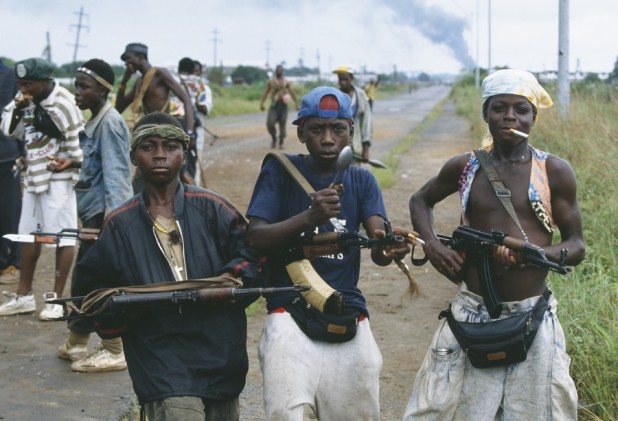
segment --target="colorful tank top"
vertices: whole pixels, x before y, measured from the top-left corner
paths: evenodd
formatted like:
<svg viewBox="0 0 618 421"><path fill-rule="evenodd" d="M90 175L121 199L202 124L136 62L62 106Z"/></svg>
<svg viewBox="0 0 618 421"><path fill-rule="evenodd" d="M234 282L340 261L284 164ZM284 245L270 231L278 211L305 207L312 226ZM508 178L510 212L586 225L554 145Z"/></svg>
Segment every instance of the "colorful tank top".
<svg viewBox="0 0 618 421"><path fill-rule="evenodd" d="M530 146L532 154L532 164L528 190L528 194L531 206L539 220L547 232L553 233L555 226L552 214L551 203L551 196L546 169L546 161L549 153L542 151ZM463 223L468 223L465 213L473 180L476 173L480 167L480 163L473 151L459 179L459 189L462 212L461 217Z"/></svg>

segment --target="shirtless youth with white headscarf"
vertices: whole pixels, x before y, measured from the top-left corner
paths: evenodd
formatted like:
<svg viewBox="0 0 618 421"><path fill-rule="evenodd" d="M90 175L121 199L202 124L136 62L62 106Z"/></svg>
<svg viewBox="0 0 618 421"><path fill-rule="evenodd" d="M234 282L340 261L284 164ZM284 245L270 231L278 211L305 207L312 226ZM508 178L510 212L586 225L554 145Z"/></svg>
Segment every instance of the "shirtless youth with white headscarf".
<svg viewBox="0 0 618 421"><path fill-rule="evenodd" d="M496 245L488 258L491 263L490 279L503 304L491 317L484 297L478 259L471 253L458 252L442 244L436 236L433 221L433 206L457 191L461 196L462 224L482 232L503 231L516 239L542 248L548 260L574 266L583 260L585 252L581 216L576 195L576 180L571 166L563 159L532 147L527 139L537 119L538 109L552 106L551 99L532 74L518 70L499 70L484 79L482 117L487 124L491 141L485 148L488 164L478 162L484 151L471 151L453 157L446 162L438 174L413 195L410 201L411 218L414 228L425 241L424 251L432 265L459 288L456 298L449 307L451 316L442 318L429 350L415 380L413 391L404 416L405 420L433 420L552 419L569 420L577 418L577 393L569 372L570 360L566 352L564 334L556 315L557 301L546 285L547 270L523 264L521 253ZM537 329L533 340L522 353L524 359L514 358L510 351L484 354L488 359L480 364L473 357L468 344L461 345L452 332L465 321L474 327L492 328L502 335L506 330L501 322L533 310L538 302L537 310L530 320L532 330ZM491 171L492 163L507 192L516 216L511 216L489 181L485 167ZM552 234L557 229L560 234L560 242L552 244ZM561 251L569 251L563 261Z"/></svg>

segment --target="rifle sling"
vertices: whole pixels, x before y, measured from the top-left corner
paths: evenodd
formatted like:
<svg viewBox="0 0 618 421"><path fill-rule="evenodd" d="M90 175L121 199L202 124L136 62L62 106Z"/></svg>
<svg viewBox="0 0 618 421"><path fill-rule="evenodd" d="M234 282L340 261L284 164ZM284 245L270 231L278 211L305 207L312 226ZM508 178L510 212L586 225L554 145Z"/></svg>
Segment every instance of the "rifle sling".
<svg viewBox="0 0 618 421"><path fill-rule="evenodd" d="M86 314L90 316L95 316L102 313L108 306L113 296L122 293L133 293L135 294L153 292L162 292L205 289L206 288L240 288L244 284L240 280L226 276L218 276L208 278L183 281L158 283L136 286L113 288L106 288L93 291L86 296L79 307L69 301L66 306L78 314Z"/></svg>
<svg viewBox="0 0 618 421"><path fill-rule="evenodd" d="M505 187L493 162L489 154L486 150L473 150L479 162L480 166L484 169L495 192L500 201L507 212L515 222L523 235L525 240L528 241L527 236L524 231L518 218L511 201L511 191Z"/></svg>
<svg viewBox="0 0 618 421"><path fill-rule="evenodd" d="M296 182L310 197L312 193L315 193L315 190L307 180L297 168L290 160L286 154L280 153L274 153L272 152L267 154L267 157L272 157L277 159L283 166L287 170L290 175Z"/></svg>

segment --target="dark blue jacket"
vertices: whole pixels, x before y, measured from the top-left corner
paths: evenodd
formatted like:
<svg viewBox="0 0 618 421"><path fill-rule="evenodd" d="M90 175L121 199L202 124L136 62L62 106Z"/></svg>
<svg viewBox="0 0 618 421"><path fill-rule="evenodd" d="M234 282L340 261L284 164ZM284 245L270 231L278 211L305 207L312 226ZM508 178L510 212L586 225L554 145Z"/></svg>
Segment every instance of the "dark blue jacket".
<svg viewBox="0 0 618 421"><path fill-rule="evenodd" d="M205 304L183 305L182 309L172 305L160 306L155 309L142 309L128 318L129 329L122 334L124 349L133 386L140 403L175 396L197 396L213 399L237 397L244 387L248 364L246 345L246 328L245 303L234 304L224 303L215 305ZM181 230L187 270L189 279L211 277L230 271L242 277L246 287L258 286L258 257L245 243L246 220L232 205L216 193L197 187L180 184L174 202L174 211ZM155 239L153 224L140 194L125 203L109 215L100 236L77 267L80 284L91 290L106 287L139 285L173 281L173 273Z"/></svg>
<svg viewBox="0 0 618 421"><path fill-rule="evenodd" d="M14 68L8 67L0 59L0 113L4 107L13 100L18 89L17 84L17 80ZM0 163L10 162L14 162L18 156L23 155L23 145L17 140L4 134L1 130L0 132Z"/></svg>

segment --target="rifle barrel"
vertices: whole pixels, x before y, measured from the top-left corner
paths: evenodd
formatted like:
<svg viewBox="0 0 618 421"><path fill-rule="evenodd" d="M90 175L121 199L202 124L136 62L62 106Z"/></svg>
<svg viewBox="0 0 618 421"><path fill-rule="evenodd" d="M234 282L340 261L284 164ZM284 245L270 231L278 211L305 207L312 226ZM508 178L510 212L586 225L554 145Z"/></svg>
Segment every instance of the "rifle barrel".
<svg viewBox="0 0 618 421"><path fill-rule="evenodd" d="M206 288L198 290L163 291L159 292L137 293L128 294L124 293L114 295L111 300L113 306L118 305L168 303L179 303L204 302L231 301L237 298L248 296L269 295L284 292L309 290L309 287L299 286L291 287L250 288L220 287L222 288Z"/></svg>

